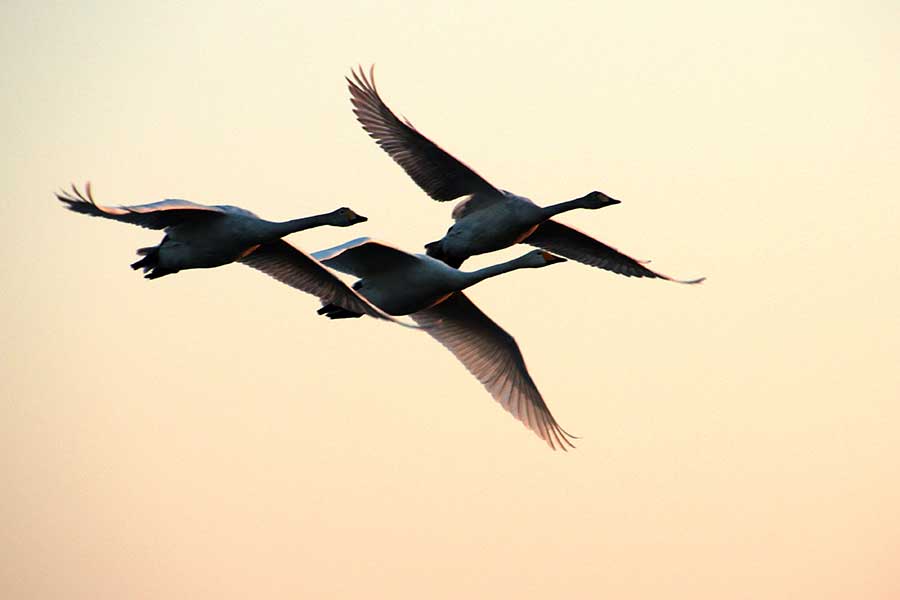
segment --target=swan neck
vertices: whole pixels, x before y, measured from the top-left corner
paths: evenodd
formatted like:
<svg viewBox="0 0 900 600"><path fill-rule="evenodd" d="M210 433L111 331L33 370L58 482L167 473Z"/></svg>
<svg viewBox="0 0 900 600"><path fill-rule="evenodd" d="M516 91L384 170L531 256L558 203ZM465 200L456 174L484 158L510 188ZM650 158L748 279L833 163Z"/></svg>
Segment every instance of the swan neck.
<svg viewBox="0 0 900 600"><path fill-rule="evenodd" d="M464 273L468 281L466 287L473 285L484 280L504 273L531 266L528 262L526 255L509 261L489 266L473 271Z"/></svg>
<svg viewBox="0 0 900 600"><path fill-rule="evenodd" d="M272 229L280 238L289 234L319 226L329 224L328 214L324 214L294 219L282 222L272 222Z"/></svg>
<svg viewBox="0 0 900 600"><path fill-rule="evenodd" d="M582 198L575 199L555 204L545 207L542 209L545 215L548 219L561 213L575 209L584 208L584 199Z"/></svg>

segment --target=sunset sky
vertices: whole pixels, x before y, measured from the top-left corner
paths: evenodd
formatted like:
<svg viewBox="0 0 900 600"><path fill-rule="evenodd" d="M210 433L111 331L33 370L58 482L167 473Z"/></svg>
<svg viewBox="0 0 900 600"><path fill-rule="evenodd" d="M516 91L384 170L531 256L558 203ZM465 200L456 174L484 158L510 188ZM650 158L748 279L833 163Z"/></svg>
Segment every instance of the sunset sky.
<svg viewBox="0 0 900 600"><path fill-rule="evenodd" d="M39 3L11 0L0 7L0 125L2 236L0 332L0 597L13 599L302 598L733 599L888 599L900 597L900 187L900 8L893 2L471 2L119 2ZM288 241L310 252L368 235L416 253L447 230L453 204L432 202L361 129L351 113L345 77L355 65L375 63L378 90L393 109L492 183L546 205L601 190L623 204L559 218L675 278L708 277L701 286L629 279L572 262L504 275L472 288L468 296L517 339L535 381L561 426L579 437L575 451L555 452L506 413L449 353L426 334L369 319L330 321L314 314L319 302L241 265L190 271L148 282L129 268L137 248L157 244L161 233L70 213L53 196L58 188L90 180L98 203L137 204L168 198L241 206L281 221L349 206L370 220L351 229L322 228L291 235ZM525 246L474 258L465 267L476 268L522 254Z"/></svg>

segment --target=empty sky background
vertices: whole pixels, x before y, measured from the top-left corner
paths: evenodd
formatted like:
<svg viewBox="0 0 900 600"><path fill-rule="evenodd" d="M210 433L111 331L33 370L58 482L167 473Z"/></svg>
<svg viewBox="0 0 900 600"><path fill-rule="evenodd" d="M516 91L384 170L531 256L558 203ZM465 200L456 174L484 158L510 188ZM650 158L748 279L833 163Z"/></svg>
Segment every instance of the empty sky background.
<svg viewBox="0 0 900 600"><path fill-rule="evenodd" d="M0 193L2 256L0 263L0 596L11 599L216 598L753 598L900 598L900 268L900 140L900 13L895 2L596 2L574 3L339 2L335 3L13 2L0 8ZM289 241L312 251L368 234L414 252L446 231L451 205L431 202L361 130L352 115L343 77L358 63L372 64L385 101L494 184L548 205L598 189L624 201L618 207L567 214L560 219L677 277L708 276L702 287L628 279L573 263L498 277L471 290L471 298L517 338L537 384L561 425L581 437L575 452L555 453L502 410L451 355L426 335L370 320L331 322L316 316L317 301L239 265L146 281L128 268L136 248L157 243L158 233L69 213L52 196L57 188L91 179L98 202L132 205L169 197L242 205L270 219L288 219L348 205L371 219L361 226L296 233ZM472 268L520 254L524 247L471 261Z"/></svg>

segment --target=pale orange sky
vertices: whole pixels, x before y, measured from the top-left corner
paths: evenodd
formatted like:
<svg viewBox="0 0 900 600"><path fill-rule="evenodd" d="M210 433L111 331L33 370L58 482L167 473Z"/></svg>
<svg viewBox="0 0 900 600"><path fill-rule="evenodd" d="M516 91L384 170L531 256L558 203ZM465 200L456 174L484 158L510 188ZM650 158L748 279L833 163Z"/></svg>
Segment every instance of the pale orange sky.
<svg viewBox="0 0 900 600"><path fill-rule="evenodd" d="M70 6L13 1L0 8L2 219L0 387L0 485L0 597L17 599L196 598L313 598L824 599L900 597L900 375L899 160L900 152L899 12L890 2L766 2L740 7L714 2L599 2L546 5L429 2L216 4L83 2ZM575 452L555 453L503 411L449 353L424 334L368 320L334 323L314 315L318 302L239 265L147 281L129 269L136 248L157 243L158 233L68 213L52 196L57 187L90 179L101 203L143 203L167 197L241 205L272 219L285 219L350 206L371 220L350 230L325 229L294 234L289 241L311 251L367 234L416 252L447 229L451 206L430 201L355 124L343 79L353 65L374 63L382 96L422 131L499 186L549 205L599 188L624 203L560 219L676 277L708 276L702 287L627 279L572 263L500 277L470 290L472 299L517 338L532 374L561 426L581 437ZM473 268L521 253L522 248L472 260Z"/></svg>

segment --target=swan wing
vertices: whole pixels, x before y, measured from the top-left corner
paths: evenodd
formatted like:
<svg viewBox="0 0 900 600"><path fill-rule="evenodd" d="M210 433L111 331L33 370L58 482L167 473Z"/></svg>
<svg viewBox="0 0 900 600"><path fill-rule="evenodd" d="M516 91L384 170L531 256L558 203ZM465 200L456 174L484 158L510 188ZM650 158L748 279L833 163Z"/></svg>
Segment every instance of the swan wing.
<svg viewBox="0 0 900 600"><path fill-rule="evenodd" d="M359 277L364 278L395 269L409 268L419 263L419 258L402 250L367 237L355 239L335 247L317 252L312 255L315 259L338 271Z"/></svg>
<svg viewBox="0 0 900 600"><path fill-rule="evenodd" d="M638 277L659 278L680 283L693 284L701 282L706 278L687 280L678 280L649 269L642 262L630 257L607 245L575 229L549 219L543 223L529 236L522 242L585 264L630 277Z"/></svg>
<svg viewBox="0 0 900 600"><path fill-rule="evenodd" d="M314 259L285 241L278 240L274 242L261 244L247 255L237 261L260 271L287 285L320 298L323 304L334 304L355 313L368 315L380 319L404 324L381 311L348 286Z"/></svg>
<svg viewBox="0 0 900 600"><path fill-rule="evenodd" d="M121 221L150 229L163 229L192 220L222 217L226 212L220 207L207 206L184 200L170 199L143 205L113 207L99 205L93 200L90 184L86 184L84 194L72 185L72 192L62 191L56 197L74 212Z"/></svg>
<svg viewBox="0 0 900 600"><path fill-rule="evenodd" d="M473 193L501 194L498 190L470 168L416 130L408 120L401 120L390 110L380 97L374 82L374 66L367 77L361 69L352 73L352 79L347 78L354 112L363 128L404 170L431 198L440 201L447 201Z"/></svg>
<svg viewBox="0 0 900 600"><path fill-rule="evenodd" d="M488 317L461 292L457 292L438 305L412 314L411 318L458 358L470 373L475 376L504 408L533 431L554 449L572 447L572 436L563 430L554 419L527 370L523 357L514 338Z"/></svg>

